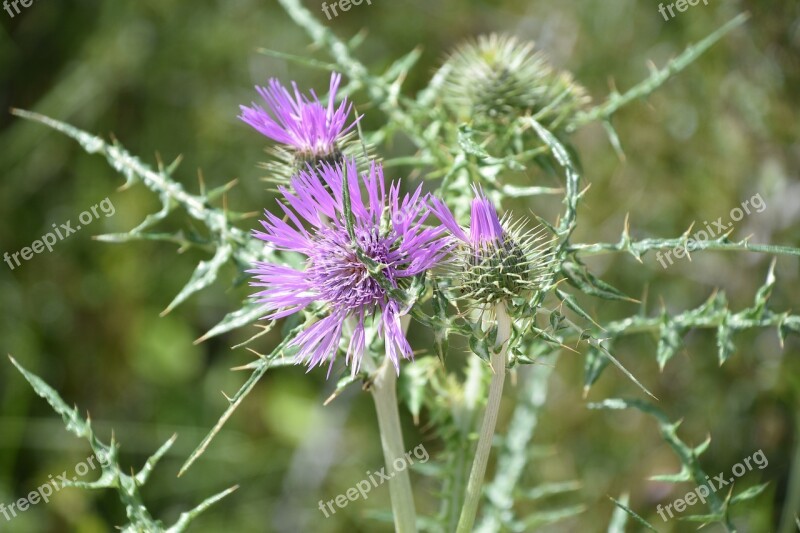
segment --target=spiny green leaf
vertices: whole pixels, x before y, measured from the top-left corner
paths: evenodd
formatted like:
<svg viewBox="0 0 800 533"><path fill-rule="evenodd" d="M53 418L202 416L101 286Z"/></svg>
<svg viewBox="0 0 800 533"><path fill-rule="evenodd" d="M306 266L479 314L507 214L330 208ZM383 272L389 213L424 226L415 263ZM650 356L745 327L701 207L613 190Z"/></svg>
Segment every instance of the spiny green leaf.
<svg viewBox="0 0 800 533"><path fill-rule="evenodd" d="M347 233L353 246L357 246L355 231L354 227L355 223L355 219L352 210L352 205L350 193L350 179L354 177L357 181L359 176L349 176L349 172L350 166L345 165L342 171L342 177L343 181L342 186L342 204Z"/></svg>
<svg viewBox="0 0 800 533"><path fill-rule="evenodd" d="M429 379L433 370L434 366L440 364L437 360L430 357L418 359L406 366L400 376L398 384L400 394L404 399L413 417L415 424L419 424L419 417L424 401L425 393L429 384Z"/></svg>
<svg viewBox="0 0 800 533"><path fill-rule="evenodd" d="M201 337L195 341L195 345L208 339L225 333L232 330L252 323L263 317L267 312L267 307L262 303L252 300L246 303L243 307L235 311L229 313L216 325Z"/></svg>
<svg viewBox="0 0 800 533"><path fill-rule="evenodd" d="M641 525L646 528L652 531L657 531L652 525L639 515L632 510L626 505L621 502L610 496L609 495L609 499L612 500L617 507L629 515Z"/></svg>
<svg viewBox="0 0 800 533"><path fill-rule="evenodd" d="M647 252L655 250L671 250L677 247L686 248L689 235L684 235L678 238L666 239L649 238L637 241L631 241L627 242L623 239L613 243L604 242L598 243L578 243L565 245L565 252L575 252L582 256L591 255L597 255L612 252L628 252L639 258ZM710 239L706 241L692 241L693 252L702 251L747 251L778 255L800 256L800 248L767 244L752 244L746 239L734 242L725 236L715 239Z"/></svg>
<svg viewBox="0 0 800 533"><path fill-rule="evenodd" d="M450 331L449 324L449 320L447 316L448 306L448 301L445 294L441 290L436 283L433 284L432 301L434 315L439 321L442 326L433 328L434 334L434 345L435 351L440 361L444 362L449 348L449 335Z"/></svg>
<svg viewBox="0 0 800 533"><path fill-rule="evenodd" d="M331 63L327 63L303 56L293 54L264 48L257 48L256 52L263 55L287 60L297 64L320 70L331 72L336 70L336 65Z"/></svg>
<svg viewBox="0 0 800 533"><path fill-rule="evenodd" d="M210 242L201 239L194 235L188 235L183 230L173 233L162 233L152 232L130 233L132 232L104 234L94 236L93 238L98 241L117 244L135 241L158 241L176 244L183 248L194 247L208 250L213 252L213 247Z"/></svg>
<svg viewBox="0 0 800 533"><path fill-rule="evenodd" d="M592 387L599 377L603 370L607 367L609 360L600 349L590 344L586 357L584 365L584 395L586 395L591 387Z"/></svg>
<svg viewBox="0 0 800 533"><path fill-rule="evenodd" d="M535 487L521 491L519 495L520 498L528 500L535 500L545 498L550 496L562 494L575 491L580 489L582 485L579 481L566 481L568 482L545 483Z"/></svg>
<svg viewBox="0 0 800 533"><path fill-rule="evenodd" d="M568 308L597 327L602 330L603 328L595 321L593 317L578 304L575 297L566 292L556 288L555 293L561 299Z"/></svg>
<svg viewBox="0 0 800 533"><path fill-rule="evenodd" d="M635 384L644 392L653 399L657 399L638 379L613 356L607 348L603 346L601 342L596 339L591 339L590 341L591 345L595 346L598 350L620 370Z"/></svg>
<svg viewBox="0 0 800 533"><path fill-rule="evenodd" d="M492 157L478 144L474 141L474 132L468 125L463 124L458 127L458 146L467 154L472 155L482 159L488 159Z"/></svg>
<svg viewBox="0 0 800 533"><path fill-rule="evenodd" d="M620 139L610 120L603 120L602 125L604 129L615 152L621 161L626 160L625 156Z"/></svg>
<svg viewBox="0 0 800 533"><path fill-rule="evenodd" d="M234 179L229 181L222 185L211 189L207 191L204 191L204 186L200 187L206 200L207 204L216 199L223 196L235 187L238 183L238 179Z"/></svg>
<svg viewBox="0 0 800 533"><path fill-rule="evenodd" d="M70 408L63 400L58 393L40 378L20 365L10 354L9 358L12 363L29 383L37 394L48 402L53 409L62 417L66 426L67 430L79 437L88 439L91 435L91 430L89 425L78 413L76 408Z"/></svg>
<svg viewBox="0 0 800 533"><path fill-rule="evenodd" d="M152 455L138 474L130 476L122 470L119 464L119 446L112 435L109 445L104 444L93 433L90 420L81 418L76 408L69 408L57 392L36 375L28 371L9 355L11 361L33 388L36 393L47 401L56 412L62 415L68 431L87 440L100 462L101 474L97 480L89 482L69 480L62 485L90 490L109 489L116 490L122 503L125 507L129 523L120 529L124 532L135 533L161 533L165 530L162 522L153 519L142 501L139 490L147 480L156 464L173 444L175 437L171 438ZM178 523L167 531L176 533L184 530L189 521L197 516L210 505L229 493L231 489L209 499L189 513L184 513Z"/></svg>
<svg viewBox="0 0 800 533"><path fill-rule="evenodd" d="M683 335L683 331L676 322L670 321L668 317L664 315L664 320L661 327L657 351L657 361L661 370L663 370L666 364L680 349L683 343L682 339Z"/></svg>
<svg viewBox="0 0 800 533"><path fill-rule="evenodd" d="M141 223L130 231L131 234L138 234L146 230L165 219L175 207L177 205L168 194L163 193L159 196L161 197L162 207L158 212L147 215Z"/></svg>
<svg viewBox="0 0 800 533"><path fill-rule="evenodd" d="M727 319L723 319L717 329L717 341L719 364L721 365L725 363L730 356L735 351L735 346L733 342L733 328L728 325Z"/></svg>
<svg viewBox="0 0 800 533"><path fill-rule="evenodd" d="M690 522L699 522L705 524L725 521L725 513L711 513L709 514L702 514L681 516L677 517L678 520Z"/></svg>
<svg viewBox="0 0 800 533"><path fill-rule="evenodd" d="M663 474L653 475L647 478L653 481L658 481L668 483L673 483L675 484L680 483L687 482L692 480L692 473L688 468L684 466L679 473L675 474Z"/></svg>
<svg viewBox="0 0 800 533"><path fill-rule="evenodd" d="M776 281L775 273L776 259L773 259L770 265L765 283L758 290L755 298L754 305L750 308L750 312L748 314L748 318L754 319L758 319L762 317L767 307L768 301L770 297Z"/></svg>
<svg viewBox="0 0 800 533"><path fill-rule="evenodd" d="M143 468L136 474L135 478L138 485L144 485L147 481L155 466L168 451L177 439L177 435L174 435L164 443L146 462Z"/></svg>
<svg viewBox="0 0 800 533"><path fill-rule="evenodd" d="M711 439L710 435L709 435L704 442L698 445L694 448L694 455L697 457L701 456L707 450L710 445L711 441Z"/></svg>
<svg viewBox="0 0 800 533"><path fill-rule="evenodd" d="M167 314L176 307L182 303L193 294L207 287L216 280L219 270L225 265L232 255L232 249L230 245L222 244L217 250L213 258L208 261L200 261L188 282L179 293L161 314L162 317Z"/></svg>
<svg viewBox="0 0 800 533"><path fill-rule="evenodd" d="M422 55L422 49L418 47L410 51L410 52L394 61L386 70L385 74L382 76L387 83L394 83L398 80L405 79L406 75L411 68L418 62Z"/></svg>
<svg viewBox="0 0 800 533"><path fill-rule="evenodd" d="M674 75L681 71L694 62L698 57L729 32L742 25L750 16L746 13L741 13L712 33L697 43L688 46L680 55L669 61L665 67L659 70L653 70L648 78L633 87L623 94L616 92L610 94L608 100L586 112L578 114L574 122L567 127L568 131L573 131L580 126L596 120L606 119L622 107L635 100L646 96L654 91Z"/></svg>
<svg viewBox="0 0 800 533"><path fill-rule="evenodd" d="M556 160L565 171L566 181L566 193L564 199L565 210L558 229L558 235L563 239L561 247L566 246L570 235L575 227L577 215L577 207L580 193L578 189L580 178L579 172L568 151L554 135L532 117L527 117L528 123L542 140L551 150Z"/></svg>
<svg viewBox="0 0 800 533"><path fill-rule="evenodd" d="M567 326L563 324L565 317L561 313L555 310L550 313L549 318L550 327L553 332L556 333L560 330L566 328Z"/></svg>
<svg viewBox="0 0 800 533"><path fill-rule="evenodd" d="M470 349L484 361L489 362L491 358L490 350L489 345L485 336L477 336L474 334L470 336L469 341Z"/></svg>
<svg viewBox="0 0 800 533"><path fill-rule="evenodd" d="M800 336L800 317L794 316L789 316L788 313L783 313L777 326L780 341L782 347L784 344L786 339L791 332Z"/></svg>
<svg viewBox="0 0 800 533"><path fill-rule="evenodd" d="M769 484L769 482L757 485L756 485L745 490L730 499L729 504L731 506L741 502L755 498L759 495L766 489Z"/></svg>
<svg viewBox="0 0 800 533"><path fill-rule="evenodd" d="M626 295L614 287L592 275L584 265L570 261L566 261L561 264L561 271L564 275L569 283L580 290L589 295L609 300L619 300L623 301L636 302L636 300Z"/></svg>
<svg viewBox="0 0 800 533"><path fill-rule="evenodd" d="M565 192L562 188L531 186L517 186L508 184L504 184L501 188L502 193L507 197L516 198L520 198L544 195L556 195Z"/></svg>
<svg viewBox="0 0 800 533"><path fill-rule="evenodd" d="M176 524L169 528L166 533L182 533L194 519L207 509L239 488L237 484L205 500L192 510L181 514Z"/></svg>
<svg viewBox="0 0 800 533"><path fill-rule="evenodd" d="M533 512L529 514L522 520L511 525L513 532L526 533L532 531L543 526L555 523L568 518L572 518L586 511L586 506L582 505L575 505L553 510Z"/></svg>
<svg viewBox="0 0 800 533"><path fill-rule="evenodd" d="M694 449L681 440L677 435L677 429L681 422L674 423L660 410L651 404L640 400L616 399L607 399L602 402L590 404L589 409L636 409L651 416L657 421L660 428L662 437L673 450L683 466L679 474L666 476L655 476L651 478L675 483L692 480L699 486L707 483L708 475L704 472L699 463ZM729 529L734 529L727 516L727 502L722 501L716 493L712 492L707 497L707 503L714 521L719 521Z"/></svg>
<svg viewBox="0 0 800 533"><path fill-rule="evenodd" d="M204 452L213 439L245 398L253 389L260 380L271 367L273 361L277 360L282 357L287 346L294 338L303 326L296 327L288 336L287 334L270 355L259 360L259 364L233 397L228 399L229 405L223 413L218 421L192 453L182 466L178 474L179 477L185 473L188 469Z"/></svg>

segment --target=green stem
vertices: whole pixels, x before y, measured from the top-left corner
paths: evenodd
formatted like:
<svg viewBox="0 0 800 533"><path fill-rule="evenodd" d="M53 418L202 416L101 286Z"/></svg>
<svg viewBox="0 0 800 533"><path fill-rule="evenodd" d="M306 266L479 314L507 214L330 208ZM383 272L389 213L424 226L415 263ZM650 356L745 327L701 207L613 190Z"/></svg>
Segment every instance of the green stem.
<svg viewBox="0 0 800 533"><path fill-rule="evenodd" d="M504 441L503 449L498 458L494 478L487 486L486 490L488 497L482 520L475 530L479 533L489 533L499 531L502 523L511 519L515 490L522 476L523 471L530 458L529 447L539 422L540 411L546 400L551 375L555 365L556 357L555 352L538 358L538 365L532 365L524 371L519 372L520 380L517 388L519 396L512 415Z"/></svg>
<svg viewBox="0 0 800 533"><path fill-rule="evenodd" d="M495 310L498 328L496 346L499 350L491 356L491 365L494 373L491 380L488 400L473 464L468 483L466 497L457 528L457 533L471 533L472 531L481 497L481 492L493 440L505 378L506 353L511 331L511 320L503 303L496 305Z"/></svg>
<svg viewBox="0 0 800 533"><path fill-rule="evenodd" d="M789 478L787 493L784 503L779 529L780 533L792 533L796 525L800 530L800 522L796 522L796 518L800 512L800 415L796 415L795 447L794 456L792 460Z"/></svg>
<svg viewBox="0 0 800 533"><path fill-rule="evenodd" d="M387 474L390 478L389 485L391 503L394 517L395 529L397 533L416 533L416 513L409 475L405 461L405 448L400 419L396 391L397 374L391 363L387 358L376 371L370 357L366 356L364 360L365 368L373 375L370 389L375 405ZM406 315L401 318L401 327L404 335L410 323L410 316ZM405 466L399 470L394 468L394 461L402 459Z"/></svg>
<svg viewBox="0 0 800 533"><path fill-rule="evenodd" d="M405 450L396 395L396 382L397 378L394 367L387 359L374 376L374 380L370 389L375 403L387 473L390 477L389 486L391 501L394 517L396 533L416 533L416 513L408 470L405 466ZM394 463L399 459L404 465L403 469L395 469Z"/></svg>
<svg viewBox="0 0 800 533"><path fill-rule="evenodd" d="M730 241L727 234L715 240L702 241L690 240L690 236L687 234L679 238L663 239L646 239L634 242L625 236L618 243L571 244L566 247L566 252L574 252L583 256L601 255L610 253L627 252L639 258L649 251L656 250L673 250L680 247L688 252L697 251L747 251L780 255L789 255L800 256L800 249L787 246L764 244L750 244L746 238L740 241ZM689 251L690 241L692 249Z"/></svg>

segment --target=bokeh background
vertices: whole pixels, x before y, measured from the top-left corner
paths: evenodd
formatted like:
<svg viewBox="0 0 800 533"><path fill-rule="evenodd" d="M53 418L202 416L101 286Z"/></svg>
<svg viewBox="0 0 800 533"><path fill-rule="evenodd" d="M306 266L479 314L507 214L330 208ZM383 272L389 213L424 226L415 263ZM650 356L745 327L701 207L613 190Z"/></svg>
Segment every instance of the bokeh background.
<svg viewBox="0 0 800 533"><path fill-rule="evenodd" d="M101 437L109 439L113 427L127 463L137 466L174 432L180 437L143 492L152 511L167 522L211 494L236 483L242 488L197 520L191 531L294 532L389 531L391 527L368 516L389 506L387 486L325 520L316 505L341 493L381 465L382 457L370 398L357 390L322 408L332 386L322 373L290 368L271 371L232 418L200 462L178 480L177 469L226 407L221 391L232 394L247 376L229 368L251 361L252 353L229 348L253 333L252 327L196 346L192 342L249 294L247 286L231 286L235 271L164 318L158 316L205 255L151 242L112 245L91 240L92 235L128 230L159 206L142 186L120 192L121 178L99 157L87 155L72 141L42 126L18 120L4 111L10 107L33 109L105 136L112 135L147 162L185 157L178 178L192 189L201 170L209 186L240 178L228 201L232 209L251 211L274 205L256 163L264 159L264 140L237 120L238 106L254 99L253 85L273 76L308 87L327 87L325 73L256 53L261 47L328 60L325 51L308 48L308 38L273 1L77 0L69 2L36 2L13 19L0 10L0 251L15 252L108 196L117 210L13 270L0 264L0 347L54 386L66 400L90 412ZM736 224L735 237L753 236L753 241L800 246L800 182L800 2L711 0L665 22L653 2L626 0L545 1L535 0L372 0L324 23L343 39L368 32L356 56L378 71L418 44L425 52L406 83L409 91L422 88L445 53L464 38L502 30L536 41L556 65L571 70L598 103L614 86L623 91L647 75L649 60L658 66L745 9L753 18L648 99L628 105L614 120L627 157L620 161L600 126L585 127L573 138L591 187L581 209L576 242L617 241L628 213L633 237L678 236L694 221L714 220L759 193L768 207ZM683 419L682 436L690 443L713 437L702 463L707 472L729 472L732 465L762 448L770 466L744 475L741 488L770 480L768 491L735 512L741 531L775 531L788 495L800 513L800 342L795 337L781 350L774 330L736 335L737 353L720 369L711 333L690 332L684 350L659 374L654 358L656 339L645 334L617 344L617 355L656 395L671 419ZM614 507L606 496L630 492L632 507L664 531L690 531L694 525L659 519L654 507L683 495L685 490L647 481L650 475L676 471L679 465L651 420L631 412L590 412L582 395L582 356L564 353L557 364L534 443L550 447L551 453L522 479L532 482L579 480L582 487L568 498L587 507L580 517L544 529L552 531L604 531ZM88 445L66 433L60 420L3 358L0 362L0 502L8 504L88 457ZM629 294L646 296L648 313L696 307L716 289L725 290L735 310L750 304L771 260L762 254L700 253L665 270L649 255L641 266L630 256L603 255L591 261L592 270ZM7 523L0 516L0 532L105 532L125 520L115 493L68 490ZM798 259L779 258L773 307L800 310ZM607 369L588 400L640 394L620 373ZM408 446L424 443L431 455L438 449L431 429L404 416ZM634 313L637 307L596 301L592 312L606 321ZM415 476L418 509L431 514L436 487ZM369 126L384 120L362 93L353 96ZM409 145L401 138L380 150L384 156L408 155ZM516 207L553 212L554 196ZM277 342L277 330L255 344L264 353ZM531 172L530 180L555 187L556 179ZM181 228L188 222L175 214L164 227ZM305 5L322 18L321 2L306 0Z"/></svg>

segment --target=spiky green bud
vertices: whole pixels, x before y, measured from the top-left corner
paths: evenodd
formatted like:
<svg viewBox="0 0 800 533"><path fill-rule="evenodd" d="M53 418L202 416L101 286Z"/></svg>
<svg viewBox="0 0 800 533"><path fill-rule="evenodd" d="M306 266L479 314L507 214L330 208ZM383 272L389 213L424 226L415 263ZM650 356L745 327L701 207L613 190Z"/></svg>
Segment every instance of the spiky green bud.
<svg viewBox="0 0 800 533"><path fill-rule="evenodd" d="M446 61L445 66L448 72L442 95L445 105L462 121L473 120L479 123L505 125L520 116L533 115L549 130L557 129L570 120L579 109L588 103L589 99L584 88L574 82L571 74L565 71L559 71L550 66L542 53L537 51L533 42L521 42L513 36L492 34L482 36L457 48Z"/></svg>
<svg viewBox="0 0 800 533"><path fill-rule="evenodd" d="M458 265L455 285L462 297L477 304L495 304L501 302L512 303L514 299L526 296L542 289L546 281L553 257L551 242L545 238L541 229L533 229L526 232L522 230L521 224L509 224L507 219L502 222L505 229L505 241L486 242L477 247L473 246L463 246L457 251Z"/></svg>

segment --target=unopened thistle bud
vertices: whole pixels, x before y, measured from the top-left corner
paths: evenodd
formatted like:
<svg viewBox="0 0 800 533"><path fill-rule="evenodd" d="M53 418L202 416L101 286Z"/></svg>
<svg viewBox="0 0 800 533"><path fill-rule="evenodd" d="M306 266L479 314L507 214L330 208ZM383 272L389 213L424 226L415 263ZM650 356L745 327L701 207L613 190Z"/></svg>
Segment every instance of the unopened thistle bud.
<svg viewBox="0 0 800 533"><path fill-rule="evenodd" d="M500 219L492 202L477 188L472 202L470 227L466 231L458 225L448 207L439 199L431 198L431 210L462 244L455 249L454 287L460 291L462 297L475 303L487 306L504 302L512 310L516 301L543 289L553 262L553 252L550 240L544 237L544 229L524 230L522 223L513 223L506 217Z"/></svg>
<svg viewBox="0 0 800 533"><path fill-rule="evenodd" d="M478 37L476 41L467 43L456 49L445 62L448 73L442 94L445 105L462 121L474 121L481 125L507 125L519 116L532 115L549 130L555 130L569 122L580 108L587 104L589 99L584 88L575 83L570 73L557 70L550 66L541 52L535 52L534 42L521 42L511 36L493 34Z"/></svg>

